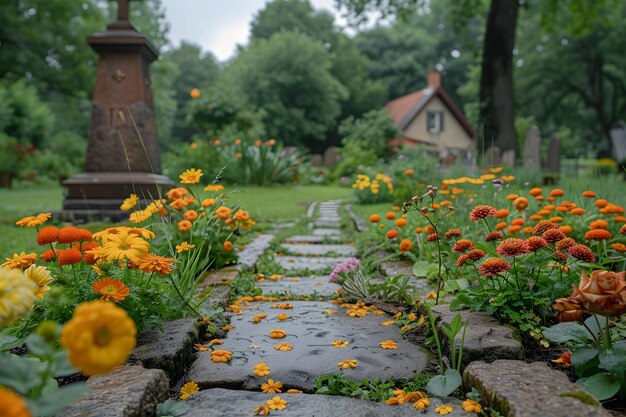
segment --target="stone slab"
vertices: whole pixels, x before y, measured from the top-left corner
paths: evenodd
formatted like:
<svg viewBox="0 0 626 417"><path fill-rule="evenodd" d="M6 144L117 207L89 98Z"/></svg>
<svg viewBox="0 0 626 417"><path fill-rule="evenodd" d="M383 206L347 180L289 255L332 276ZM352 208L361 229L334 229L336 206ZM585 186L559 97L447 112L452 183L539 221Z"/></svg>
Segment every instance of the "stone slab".
<svg viewBox="0 0 626 417"><path fill-rule="evenodd" d="M306 243L319 244L324 243L325 239L324 236L316 235L295 235L290 237L285 240L286 243Z"/></svg>
<svg viewBox="0 0 626 417"><path fill-rule="evenodd" d="M291 388L312 391L315 378L339 372L338 362L349 359L357 359L357 367L342 371L345 377L354 380L369 379L396 380L404 377L411 378L415 372L423 372L429 358L425 352L402 337L396 325L384 326L380 323L390 319L387 315L370 315L354 318L347 316L344 309L328 302L314 302L294 301L289 310L272 308L275 303L262 302L249 304L242 314L233 316L230 324L236 327L230 331L219 348L232 351L232 359L229 364L212 362L210 358L211 352L199 352L198 358L191 366L187 378L194 381L203 388L218 387L253 390L259 390L261 385L269 378L282 382L287 389ZM253 374L254 365L263 362L270 368L271 376L259 377ZM393 339L398 345L397 351L382 349L378 343ZM286 332L286 337L281 339L271 339L268 334L274 329L280 329ZM293 344L293 351L278 351L273 348L281 343ZM349 345L344 348L333 348L332 342L339 339L348 341ZM252 317L262 314L269 315L258 324L252 324ZM279 313L287 313L291 319L281 322L276 318ZM338 310L337 314L324 314L326 310Z"/></svg>
<svg viewBox="0 0 626 417"><path fill-rule="evenodd" d="M328 228L317 228L312 230L312 234L315 236L319 236L326 237L328 236L333 237L339 236L342 232L338 229Z"/></svg>
<svg viewBox="0 0 626 417"><path fill-rule="evenodd" d="M328 282L328 276L313 276L311 277L286 277L276 281L267 280L261 283L257 283L257 287L263 290L263 294L287 292L297 296L305 296L313 294L314 292L323 297L329 297L335 294L340 287L339 285ZM294 281L296 279L299 281Z"/></svg>
<svg viewBox="0 0 626 417"><path fill-rule="evenodd" d="M331 253L344 256L354 256L356 253L356 248L352 245L330 244L316 244L312 245L302 244L282 244L281 247L285 249L288 253L297 255L308 256L325 255Z"/></svg>
<svg viewBox="0 0 626 417"><path fill-rule="evenodd" d="M490 364L483 362L474 362L467 366L464 372L464 384L468 390L475 386L480 392L482 397L507 417L610 417L609 413L602 408L583 403L578 399L566 395L576 393L587 393L581 387L569 381L568 377L562 372L548 368L547 364L539 362L531 363L512 360L498 360Z"/></svg>
<svg viewBox="0 0 626 417"><path fill-rule="evenodd" d="M316 220L316 221L312 223L317 227L326 228L340 228L340 226L341 226L339 221L328 221Z"/></svg>
<svg viewBox="0 0 626 417"><path fill-rule="evenodd" d="M57 414L58 417L85 417L89 416L108 417L142 417L155 415L156 405L168 399L169 393L169 384L168 379L164 371L159 369L145 369L140 366L123 366L106 375L92 377L88 379L89 390L85 397Z"/></svg>
<svg viewBox="0 0 626 417"><path fill-rule="evenodd" d="M201 281L198 285L198 288L203 288L207 286L216 285L221 285L230 284L238 276L239 272L237 269L228 267L217 270L209 271Z"/></svg>
<svg viewBox="0 0 626 417"><path fill-rule="evenodd" d="M431 398L431 407L425 412L419 412L409 404L392 406L365 400L361 400L337 396L305 394L276 394L287 402L286 408L279 411L272 411L270 415L279 415L283 417L413 417L417 416L434 417L441 417L433 410L443 402L436 398ZM253 410L275 396L257 392L231 390L216 388L201 391L193 395L184 402L191 407L184 417L249 417L254 415ZM477 416L461 410L459 399L447 399L445 404L453 406L454 410L449 416Z"/></svg>
<svg viewBox="0 0 626 417"><path fill-rule="evenodd" d="M171 380L177 380L181 377L188 362L190 362L193 354L193 345L198 337L198 332L197 321L194 319L181 319L174 321L166 322L162 323L162 329L157 328L146 331L138 338L138 345L131 354L129 361L138 361L146 368L159 369L163 369Z"/></svg>
<svg viewBox="0 0 626 417"><path fill-rule="evenodd" d="M319 271L323 271L328 269L332 269L341 262L345 260L345 258L333 257L315 257L293 256L276 256L275 260L277 264L289 271L308 271L312 272Z"/></svg>
<svg viewBox="0 0 626 417"><path fill-rule="evenodd" d="M239 263L235 268L241 270L248 269L253 269L259 258L269 247L274 237L274 234L261 234L253 239L244 249L238 253Z"/></svg>
<svg viewBox="0 0 626 417"><path fill-rule="evenodd" d="M442 336L441 321L450 323L456 314L461 314L463 321L468 323L464 342L463 363L466 364L476 360L491 362L498 359L523 359L524 351L521 342L515 338L512 328L501 325L495 318L484 312L472 312L468 310L450 311L448 304L442 304L432 307L432 312L438 320L437 325ZM458 350L463 332L460 332L455 339L455 344ZM442 337L444 343L448 338Z"/></svg>
<svg viewBox="0 0 626 417"><path fill-rule="evenodd" d="M209 311L214 305L218 305L224 307L229 304L230 286L226 285L218 285L210 288L206 286L203 291L210 291L210 294L203 304ZM200 296L202 296L202 292L201 292Z"/></svg>
<svg viewBox="0 0 626 417"><path fill-rule="evenodd" d="M350 205L346 205L345 207L355 226L357 231L360 232L364 232L368 230L367 223L352 210L352 206Z"/></svg>
<svg viewBox="0 0 626 417"><path fill-rule="evenodd" d="M413 264L409 262L400 260L395 260L393 261L387 261L380 264L379 268L381 272L385 275L389 277L393 277L401 275L404 276L414 276L413 271Z"/></svg>

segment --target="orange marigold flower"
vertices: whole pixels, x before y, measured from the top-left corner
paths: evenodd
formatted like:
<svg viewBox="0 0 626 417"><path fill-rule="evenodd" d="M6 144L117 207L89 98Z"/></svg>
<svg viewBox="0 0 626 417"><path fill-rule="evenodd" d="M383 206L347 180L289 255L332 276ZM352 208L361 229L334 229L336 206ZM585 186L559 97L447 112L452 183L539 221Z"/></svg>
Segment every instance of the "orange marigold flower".
<svg viewBox="0 0 626 417"><path fill-rule="evenodd" d="M406 226L407 222L406 219L402 218L401 218L397 220L396 221L395 223L396 227L402 227Z"/></svg>
<svg viewBox="0 0 626 417"><path fill-rule="evenodd" d="M380 343L379 346L384 349L397 349L397 342L391 340L387 340Z"/></svg>
<svg viewBox="0 0 626 417"><path fill-rule="evenodd" d="M533 234L537 235L541 235L546 231L552 229L558 229L559 226L556 224L547 220L542 220L535 226L533 230Z"/></svg>
<svg viewBox="0 0 626 417"><path fill-rule="evenodd" d="M503 218L507 217L510 213L509 210L505 209L498 209L495 215L496 218Z"/></svg>
<svg viewBox="0 0 626 417"><path fill-rule="evenodd" d="M523 233L528 234L532 234L533 232L533 227L529 226L527 226L522 229Z"/></svg>
<svg viewBox="0 0 626 417"><path fill-rule="evenodd" d="M483 264L479 267L478 271L481 275L492 276L496 276L511 269L511 265L507 262L500 258L489 258L483 262Z"/></svg>
<svg viewBox="0 0 626 417"><path fill-rule="evenodd" d="M392 220L396 218L396 213L391 211L386 213L385 218L388 220Z"/></svg>
<svg viewBox="0 0 626 417"><path fill-rule="evenodd" d="M550 197L560 197L564 195L564 191L561 189L554 189L550 191Z"/></svg>
<svg viewBox="0 0 626 417"><path fill-rule="evenodd" d="M407 252L411 250L412 246L413 246L411 241L408 239L403 239L400 244L400 251L403 252Z"/></svg>
<svg viewBox="0 0 626 417"><path fill-rule="evenodd" d="M542 216L538 214L535 214L530 216L530 220L534 221L538 221L542 219Z"/></svg>
<svg viewBox="0 0 626 417"><path fill-rule="evenodd" d="M190 221L186 220L182 220L178 222L178 227L180 232L184 233L189 231L192 227L192 223Z"/></svg>
<svg viewBox="0 0 626 417"><path fill-rule="evenodd" d="M501 240L503 239L503 235L501 233L497 232L491 232L486 236L485 240L488 242L499 240Z"/></svg>
<svg viewBox="0 0 626 417"><path fill-rule="evenodd" d="M606 230L602 229L594 229L585 233L585 237L584 235L585 240L593 240L597 241L608 240L612 238L612 234Z"/></svg>
<svg viewBox="0 0 626 417"><path fill-rule="evenodd" d="M80 251L74 248L68 248L70 249L62 250L58 251L57 256L58 254L58 265L69 265L78 263L82 261L83 255Z"/></svg>
<svg viewBox="0 0 626 417"><path fill-rule="evenodd" d="M119 280L110 278L102 278L97 281L92 285L92 289L96 292L102 295L101 299L105 301L109 301L120 302L124 300L130 293L129 289L124 283Z"/></svg>
<svg viewBox="0 0 626 417"><path fill-rule="evenodd" d="M482 412L482 406L477 402L473 400L469 399L463 401L461 405L464 411L478 414Z"/></svg>
<svg viewBox="0 0 626 417"><path fill-rule="evenodd" d="M453 246L452 250L455 252L461 252L459 253L465 252L475 247L475 244L471 241L467 239L461 239L456 242Z"/></svg>
<svg viewBox="0 0 626 417"><path fill-rule="evenodd" d="M479 221L484 218L489 217L494 217L498 211L493 207L485 205L478 205L470 212L469 219L473 221Z"/></svg>
<svg viewBox="0 0 626 417"><path fill-rule="evenodd" d="M187 189L180 187L170 189L167 193L167 197L172 201L176 200L181 199L189 192Z"/></svg>
<svg viewBox="0 0 626 417"><path fill-rule="evenodd" d="M423 228L422 227L418 227L415 229L415 233L417 234L421 234L423 232Z"/></svg>
<svg viewBox="0 0 626 417"><path fill-rule="evenodd" d="M618 252L626 252L626 245L622 243L614 243L616 244L611 244L611 247Z"/></svg>
<svg viewBox="0 0 626 417"><path fill-rule="evenodd" d="M187 220L192 221L196 220L198 217L198 212L195 210L188 210L183 213L183 217Z"/></svg>
<svg viewBox="0 0 626 417"><path fill-rule="evenodd" d="M436 232L435 228L431 225L427 225L425 229L426 233L431 234L435 233Z"/></svg>
<svg viewBox="0 0 626 417"><path fill-rule="evenodd" d="M538 195L542 194L542 189L537 187L533 188L529 191L529 193L530 195L534 197L538 196Z"/></svg>
<svg viewBox="0 0 626 417"><path fill-rule="evenodd" d="M571 238L567 237L563 239L556 242L555 248L559 251L561 251L570 247L576 244L576 241Z"/></svg>
<svg viewBox="0 0 626 417"><path fill-rule="evenodd" d="M500 242L495 251L502 256L511 257L519 256L525 254L529 251L525 241L521 239L513 238L509 238Z"/></svg>
<svg viewBox="0 0 626 417"><path fill-rule="evenodd" d="M513 203L516 210L520 211L524 211L528 206L529 205L528 200L527 198L523 197L519 197L515 199Z"/></svg>
<svg viewBox="0 0 626 417"><path fill-rule="evenodd" d="M269 336L271 338L282 338L286 337L286 332L283 330L279 329L275 329L270 331Z"/></svg>
<svg viewBox="0 0 626 417"><path fill-rule="evenodd" d="M51 261L56 257L55 252L59 252L57 251L54 252L50 249L49 249L43 253L39 256L42 260L47 262L50 261Z"/></svg>
<svg viewBox="0 0 626 417"><path fill-rule="evenodd" d="M597 220L593 221L589 224L590 229L607 229L609 225L610 224L606 221L602 219Z"/></svg>
<svg viewBox="0 0 626 417"><path fill-rule="evenodd" d="M588 190L589 191L584 191L582 192L582 196L590 198L596 198L596 193Z"/></svg>
<svg viewBox="0 0 626 417"><path fill-rule="evenodd" d="M273 394L276 393L280 393L282 392L283 384L279 381L275 381L272 379L268 379L267 383L262 383L261 388L262 392L267 393Z"/></svg>
<svg viewBox="0 0 626 417"><path fill-rule="evenodd" d="M216 200L212 198L208 198L206 199L201 202L202 207L206 208L214 206L216 204Z"/></svg>
<svg viewBox="0 0 626 417"><path fill-rule="evenodd" d="M459 237L463 234L462 233L459 229L449 229L444 235L445 238L449 240L450 239L454 237Z"/></svg>
<svg viewBox="0 0 626 417"><path fill-rule="evenodd" d="M549 243L554 243L563 239L567 236L561 231L557 228L558 229L551 229L547 230L542 234L542 238L546 240Z"/></svg>
<svg viewBox="0 0 626 417"><path fill-rule="evenodd" d="M59 230L57 242L61 243L66 244L80 241L82 237L82 233L81 233L80 229L74 226L67 226L60 229Z"/></svg>
<svg viewBox="0 0 626 417"><path fill-rule="evenodd" d="M486 256L486 253L483 251L479 249L473 249L467 253L468 258L471 260L475 261L481 259Z"/></svg>
<svg viewBox="0 0 626 417"><path fill-rule="evenodd" d="M409 176L413 175L414 174L414 170L412 169L407 169L404 171L404 175Z"/></svg>
<svg viewBox="0 0 626 417"><path fill-rule="evenodd" d="M2 404L2 417L33 417L26 403L22 397L8 388L0 387L0 404Z"/></svg>
<svg viewBox="0 0 626 417"><path fill-rule="evenodd" d="M191 98L196 99L200 97L201 95L201 93L199 89L198 88L194 88L190 90L190 94L189 92Z"/></svg>
<svg viewBox="0 0 626 417"><path fill-rule="evenodd" d="M428 235L427 240L429 242L433 242L439 240L439 235L435 233L431 233L433 234Z"/></svg>
<svg viewBox="0 0 626 417"><path fill-rule="evenodd" d="M608 203L608 201L604 199L599 199L594 202L594 204L595 206L601 208L605 207Z"/></svg>
<svg viewBox="0 0 626 417"><path fill-rule="evenodd" d="M526 239L526 244L528 248L529 252L535 252L540 249L546 247L547 247L548 243L546 240L541 237L535 236L531 236Z"/></svg>
<svg viewBox="0 0 626 417"><path fill-rule="evenodd" d="M461 267L470 260L468 254L462 253L457 260L457 267Z"/></svg>
<svg viewBox="0 0 626 417"><path fill-rule="evenodd" d="M274 347L274 350L283 351L290 351L293 349L293 345L285 343L282 343Z"/></svg>
<svg viewBox="0 0 626 417"><path fill-rule="evenodd" d="M585 211L583 208L574 208L569 211L569 214L574 215L582 215L586 212Z"/></svg>
<svg viewBox="0 0 626 417"><path fill-rule="evenodd" d="M233 243L229 241L225 241L223 244L223 250L226 252L231 252L233 249Z"/></svg>
<svg viewBox="0 0 626 417"><path fill-rule="evenodd" d="M226 220L231 215L232 211L231 209L225 206L221 206L215 211L214 216L222 220Z"/></svg>
<svg viewBox="0 0 626 417"><path fill-rule="evenodd" d="M519 195L517 194L511 194L507 195L506 199L510 201L513 201L519 197Z"/></svg>
<svg viewBox="0 0 626 417"><path fill-rule="evenodd" d="M500 222L496 224L495 229L499 231L507 227L508 224L505 222Z"/></svg>
<svg viewBox="0 0 626 417"><path fill-rule="evenodd" d="M162 277L168 275L171 271L171 265L176 261L172 258L169 258L161 256L155 254L151 254L139 259L134 262L141 271L148 273L158 272Z"/></svg>
<svg viewBox="0 0 626 417"><path fill-rule="evenodd" d="M507 234L510 234L515 233L521 230L522 228L522 226L518 225L511 225L507 230Z"/></svg>
<svg viewBox="0 0 626 417"><path fill-rule="evenodd" d="M557 216L551 218L548 220L554 223L561 223L563 221L563 217Z"/></svg>
<svg viewBox="0 0 626 417"><path fill-rule="evenodd" d="M575 258L576 258L585 262L591 263L596 261L595 255L591 249L585 245L581 244L575 244L567 249L568 253Z"/></svg>
<svg viewBox="0 0 626 417"><path fill-rule="evenodd" d="M622 216L616 216L613 220L614 222L621 223L626 223L626 217Z"/></svg>
<svg viewBox="0 0 626 417"><path fill-rule="evenodd" d="M57 242L58 238L59 230L56 226L47 226L38 231L36 239L38 244L42 246L43 245L52 243Z"/></svg>
<svg viewBox="0 0 626 417"><path fill-rule="evenodd" d="M397 237L398 237L399 234L397 230L393 229L391 230L390 230L386 233L386 237L389 239L393 239Z"/></svg>
<svg viewBox="0 0 626 417"><path fill-rule="evenodd" d="M378 223L380 220L380 216L376 214L372 214L369 218L369 221L372 223Z"/></svg>
<svg viewBox="0 0 626 417"><path fill-rule="evenodd" d="M186 207L189 204L182 198L174 200L170 204L171 208L175 210L179 211Z"/></svg>
<svg viewBox="0 0 626 417"><path fill-rule="evenodd" d="M226 363L230 361L232 357L232 352L227 350L214 350L211 354L211 360L216 363Z"/></svg>

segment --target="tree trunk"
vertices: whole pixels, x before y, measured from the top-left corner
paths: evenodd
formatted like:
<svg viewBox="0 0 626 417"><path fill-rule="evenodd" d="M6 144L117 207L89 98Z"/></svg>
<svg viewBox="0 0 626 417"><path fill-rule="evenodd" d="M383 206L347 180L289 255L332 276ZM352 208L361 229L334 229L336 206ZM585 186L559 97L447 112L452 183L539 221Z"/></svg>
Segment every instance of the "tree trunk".
<svg viewBox="0 0 626 417"><path fill-rule="evenodd" d="M491 0L484 41L480 90L480 106L478 135L479 139L479 151L483 152L492 145L498 146L501 151L514 151L515 155L519 154L514 122L513 69L513 52L519 4L517 0Z"/></svg>

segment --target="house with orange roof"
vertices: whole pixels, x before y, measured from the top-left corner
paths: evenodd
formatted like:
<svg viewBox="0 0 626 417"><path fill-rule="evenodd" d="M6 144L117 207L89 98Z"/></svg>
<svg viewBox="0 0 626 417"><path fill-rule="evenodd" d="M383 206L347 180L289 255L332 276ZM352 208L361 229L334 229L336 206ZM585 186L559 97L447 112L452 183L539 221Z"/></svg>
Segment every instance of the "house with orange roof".
<svg viewBox="0 0 626 417"><path fill-rule="evenodd" d="M395 122L401 134L390 141L390 145L395 148L421 144L432 148L438 152L450 152L459 156L468 156L477 148L475 131L459 108L446 93L441 85L441 75L439 71L429 70L427 80L427 86L422 89L388 102L385 107L389 114Z"/></svg>

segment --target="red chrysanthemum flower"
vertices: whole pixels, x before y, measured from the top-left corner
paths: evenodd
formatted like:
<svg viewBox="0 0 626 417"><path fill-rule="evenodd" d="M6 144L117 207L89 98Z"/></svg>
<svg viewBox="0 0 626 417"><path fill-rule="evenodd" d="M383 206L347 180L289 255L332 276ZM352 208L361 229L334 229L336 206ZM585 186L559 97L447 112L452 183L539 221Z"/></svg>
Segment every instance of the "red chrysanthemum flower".
<svg viewBox="0 0 626 417"><path fill-rule="evenodd" d="M602 229L594 229L587 232L586 231L585 237L584 235L585 240L593 240L597 241L608 240L612 238L612 237L611 233L606 230Z"/></svg>
<svg viewBox="0 0 626 417"><path fill-rule="evenodd" d="M433 242L439 239L439 238L438 234L435 233L431 233L427 238L428 243L429 242Z"/></svg>
<svg viewBox="0 0 626 417"><path fill-rule="evenodd" d="M507 262L500 258L490 258L485 260L483 264L479 267L478 271L481 275L492 276L496 276L511 269L511 265Z"/></svg>
<svg viewBox="0 0 626 417"><path fill-rule="evenodd" d="M533 232L534 235L541 235L546 231L552 229L558 229L558 224L551 222L547 220L542 220L534 227Z"/></svg>
<svg viewBox="0 0 626 417"><path fill-rule="evenodd" d="M475 261L481 259L486 256L486 253L483 251L479 249L473 249L467 253L467 255L471 261L472 260Z"/></svg>
<svg viewBox="0 0 626 417"><path fill-rule="evenodd" d="M475 247L475 244L471 241L467 239L461 239L454 244L452 248L454 252L465 252Z"/></svg>
<svg viewBox="0 0 626 417"><path fill-rule="evenodd" d="M478 221L484 218L489 217L493 217L497 214L497 209L493 207L485 205L478 205L470 212L469 219L473 221Z"/></svg>
<svg viewBox="0 0 626 417"><path fill-rule="evenodd" d="M568 255L565 253L558 250L552 253L552 257L559 262L565 263L566 261L567 263Z"/></svg>
<svg viewBox="0 0 626 417"><path fill-rule="evenodd" d="M449 229L444 235L445 239L449 239L448 240L454 237L459 237L463 234L462 233L459 229Z"/></svg>
<svg viewBox="0 0 626 417"><path fill-rule="evenodd" d="M74 248L68 248L70 249L62 250L58 251L58 265L68 265L75 264L81 262L83 257L82 253L78 250Z"/></svg>
<svg viewBox="0 0 626 417"><path fill-rule="evenodd" d="M561 251L566 249L576 244L576 241L571 238L567 237L557 242L556 243L555 248L556 246L556 250Z"/></svg>
<svg viewBox="0 0 626 417"><path fill-rule="evenodd" d="M457 260L457 267L461 267L470 260L468 254L461 254Z"/></svg>
<svg viewBox="0 0 626 417"><path fill-rule="evenodd" d="M501 240L503 239L503 235L501 233L497 232L491 232L486 236L485 240L488 242Z"/></svg>
<svg viewBox="0 0 626 417"><path fill-rule="evenodd" d="M521 239L515 238L509 238L504 240L497 246L496 251L500 255L508 257L513 257L522 255L528 253L528 248L525 241Z"/></svg>
<svg viewBox="0 0 626 417"><path fill-rule="evenodd" d="M83 260L86 265L94 265L96 262L95 254L93 251L89 251L85 253L84 256Z"/></svg>
<svg viewBox="0 0 626 417"><path fill-rule="evenodd" d="M91 242L84 242L82 245L82 251L85 252L99 247L99 245L98 243L94 241L89 241Z"/></svg>
<svg viewBox="0 0 626 417"><path fill-rule="evenodd" d="M546 242L550 243L554 243L561 240L565 238L566 236L561 230L557 229L550 229L545 231L542 235L542 237Z"/></svg>
<svg viewBox="0 0 626 417"><path fill-rule="evenodd" d="M595 262L595 255L591 249L585 245L581 244L575 244L567 249L567 252L572 256L576 258L585 262Z"/></svg>
<svg viewBox="0 0 626 417"><path fill-rule="evenodd" d="M59 233L59 229L54 226L46 226L39 231L36 238L37 242L40 246L52 243L57 242Z"/></svg>
<svg viewBox="0 0 626 417"><path fill-rule="evenodd" d="M83 235L80 229L74 226L67 226L60 229L58 235L58 242L61 243L66 244L81 241Z"/></svg>
<svg viewBox="0 0 626 417"><path fill-rule="evenodd" d="M93 236L92 232L86 229L82 228L79 229L81 235L80 240L83 241L87 241L92 240Z"/></svg>
<svg viewBox="0 0 626 417"><path fill-rule="evenodd" d="M57 250L56 249L54 253L51 249L49 249L43 253L39 256L41 260L48 262L54 260L57 255L59 251ZM55 253L56 251L56 255Z"/></svg>
<svg viewBox="0 0 626 417"><path fill-rule="evenodd" d="M529 252L535 252L542 248L546 247L548 244L546 240L541 237L536 236L532 236L526 239L526 244L528 248Z"/></svg>

